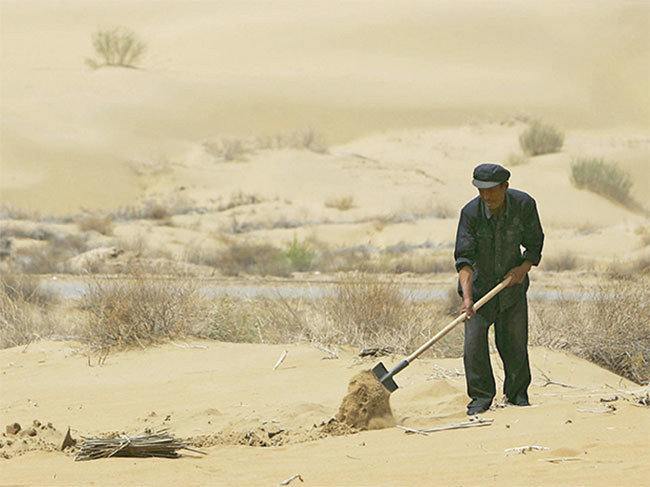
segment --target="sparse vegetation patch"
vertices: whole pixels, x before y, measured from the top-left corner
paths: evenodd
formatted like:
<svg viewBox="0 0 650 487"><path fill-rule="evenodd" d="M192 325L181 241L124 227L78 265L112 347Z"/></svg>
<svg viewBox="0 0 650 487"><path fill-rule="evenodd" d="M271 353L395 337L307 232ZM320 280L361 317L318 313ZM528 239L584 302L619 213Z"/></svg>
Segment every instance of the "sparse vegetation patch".
<svg viewBox="0 0 650 487"><path fill-rule="evenodd" d="M564 141L564 134L552 126L543 123L539 121L532 121L524 132L522 132L519 138L520 145L524 153L529 156L533 156L557 152L562 148Z"/></svg>
<svg viewBox="0 0 650 487"><path fill-rule="evenodd" d="M354 207L354 196L350 195L345 196L337 197L330 198L325 201L325 206L328 208L334 208L340 211L345 211L349 210Z"/></svg>
<svg viewBox="0 0 650 487"><path fill-rule="evenodd" d="M564 350L589 360L639 384L647 384L650 380L650 323L647 318L650 314L650 280L638 274L634 278L602 281L589 300L577 301L562 300L553 304L537 303L531 306L531 344Z"/></svg>
<svg viewBox="0 0 650 487"><path fill-rule="evenodd" d="M94 33L92 37L93 48L100 61L90 58L86 59L86 64L94 69L106 66L118 67L135 68L138 63L141 59L146 49L146 45L131 30L121 27L109 29L101 29Z"/></svg>
<svg viewBox="0 0 650 487"><path fill-rule="evenodd" d="M570 178L573 185L579 189L586 189L628 206L633 203L630 195L630 191L633 185L632 178L615 164L607 162L599 158L584 158L578 160L571 165L571 169Z"/></svg>

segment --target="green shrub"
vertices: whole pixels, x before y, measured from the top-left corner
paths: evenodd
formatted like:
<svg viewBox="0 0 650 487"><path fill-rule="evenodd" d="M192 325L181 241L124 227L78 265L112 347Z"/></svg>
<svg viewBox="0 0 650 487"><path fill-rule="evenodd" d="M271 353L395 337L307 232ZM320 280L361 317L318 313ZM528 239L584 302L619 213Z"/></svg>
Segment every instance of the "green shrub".
<svg viewBox="0 0 650 487"><path fill-rule="evenodd" d="M562 148L564 140L564 135L553 126L544 124L539 121L533 121L524 132L522 132L519 138L520 145L524 153L529 156L534 156L544 154L557 152Z"/></svg>
<svg viewBox="0 0 650 487"><path fill-rule="evenodd" d="M89 58L85 62L94 69L104 66L113 66L134 68L136 63L140 60L146 49L145 44L137 38L133 32L124 28L117 27L109 30L99 30L93 36L93 46L97 55L101 61L99 62Z"/></svg>
<svg viewBox="0 0 650 487"><path fill-rule="evenodd" d="M573 185L579 189L586 189L611 199L627 205L631 203L630 191L633 184L630 176L616 165L612 163L605 162L603 159L594 158L592 159L579 159L571 165L571 169L570 178Z"/></svg>
<svg viewBox="0 0 650 487"><path fill-rule="evenodd" d="M285 254L294 270L302 272L310 270L316 252L304 243L299 243L295 235L292 244Z"/></svg>

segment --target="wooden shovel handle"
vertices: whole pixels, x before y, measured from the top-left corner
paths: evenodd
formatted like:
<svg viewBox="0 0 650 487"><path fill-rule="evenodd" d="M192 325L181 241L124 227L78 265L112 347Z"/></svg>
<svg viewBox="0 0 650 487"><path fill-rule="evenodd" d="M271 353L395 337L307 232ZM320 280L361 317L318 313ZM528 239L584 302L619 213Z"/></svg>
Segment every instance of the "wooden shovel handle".
<svg viewBox="0 0 650 487"><path fill-rule="evenodd" d="M420 355L447 334L460 323L466 320L466 313L464 312L459 316L446 326L424 344L415 351L406 359L409 363ZM513 277L508 275L504 280L487 293L474 304L474 309L477 310L487 303L489 301L497 294L510 284Z"/></svg>

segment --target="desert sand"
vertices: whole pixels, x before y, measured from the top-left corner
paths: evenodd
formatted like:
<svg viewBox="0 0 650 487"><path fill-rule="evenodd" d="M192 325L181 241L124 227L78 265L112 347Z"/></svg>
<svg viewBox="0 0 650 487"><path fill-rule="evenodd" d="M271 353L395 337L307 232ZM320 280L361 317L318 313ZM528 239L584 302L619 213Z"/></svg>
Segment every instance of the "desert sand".
<svg viewBox="0 0 650 487"><path fill-rule="evenodd" d="M0 205L41 217L72 217L72 221L30 218L10 221L12 226L66 233L78 232L75 215L112 211L149 201L201 210L174 214L164 223L144 219L116 220L114 235L89 234L91 247L118 248L115 268L129 264L137 240L178 261L191 245L211 251L225 245L221 236L285 247L295 238L334 248L414 246L451 262L458 210L477 193L470 183L471 168L482 161L502 162L512 170L511 185L536 197L546 236L545 257L558 257L569 251L581 259L583 272L612 264L650 258L647 216L570 184L570 166L579 157L601 157L618 164L633 177L632 197L650 208L649 6L646 2L613 0L564 2L490 1L335 2L284 0L275 2L0 0ZM322 425L335 416L352 377L380 360L392 367L402 357L358 358L358 350L344 349L335 361L308 344L265 345L188 341L110 354L104 366L90 363L80 342L46 341L0 351L0 434L15 421L28 430L37 419L36 436L0 437L0 485L252 485L276 485L298 473L291 486L512 485L646 485L650 480L650 415L629 393L641 387L582 359L541 348L532 348L531 408L495 407L483 416L491 425L420 435L392 427L368 431L330 430ZM468 421L461 359L420 359L399 375L390 401L396 424L418 430ZM80 463L56 448L69 426L74 438L118 433L131 435L162 425L207 453L174 460L117 458ZM94 55L90 37L97 28L126 25L148 45L138 69L90 68L83 61ZM323 152L292 148L256 148L229 162L207 149L226 136L248 141L306 131L322 136ZM508 155L520 152L518 136L535 116L557 126L567 135L562 150L508 166ZM572 292L578 288L573 276L544 271L544 264L532 272L533 288ZM453 268L431 279L444 290L454 285ZM354 202L346 212L330 206L327 201L349 197ZM255 196L256 203L223 209L238 196ZM43 244L30 238L15 238L15 250ZM285 349L288 357L276 370L271 370ZM528 445L544 449L521 452L512 449Z"/></svg>
<svg viewBox="0 0 650 487"><path fill-rule="evenodd" d="M381 361L389 367L397 362L391 357L358 359L354 350L342 351L338 360L322 360L328 355L308 345L258 345L205 342L180 342L142 351L112 354L103 367L90 367L75 343L40 342L26 349L0 350L3 395L0 411L1 425L17 422L28 427L36 419L64 433L69 425L73 436L99 437L112 431L133 436L148 427L168 426L176 436L194 439L207 454L198 458L166 459L115 459L75 462L70 454L39 451L34 436L8 460L3 460L1 485L274 485L298 473L308 485L509 485L523 482L527 485L642 485L648 480L648 411L620 392L636 390L640 387L576 357L541 349L532 349L532 361L535 366L531 408L495 408L481 416L494 421L491 425L469 429L434 432L426 436L391 428L337 436L320 433L317 426L335 416L351 377ZM397 424L417 429L467 422L461 359L418 360L395 378L400 388L392 394L391 404ZM250 447L246 432L260 435L286 430L274 437L278 446ZM522 453L505 451L524 446L539 446L547 449ZM289 352L280 366L272 370L284 350ZM547 385L544 375L553 381L570 386Z"/></svg>

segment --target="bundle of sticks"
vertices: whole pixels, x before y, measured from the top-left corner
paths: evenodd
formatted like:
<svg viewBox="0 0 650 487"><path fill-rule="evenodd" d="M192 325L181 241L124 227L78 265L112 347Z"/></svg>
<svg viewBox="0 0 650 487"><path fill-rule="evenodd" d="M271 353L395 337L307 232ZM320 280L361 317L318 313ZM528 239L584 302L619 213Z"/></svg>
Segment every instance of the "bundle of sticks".
<svg viewBox="0 0 650 487"><path fill-rule="evenodd" d="M167 428L156 432L135 436L123 436L119 438L84 438L74 461L90 460L115 456L130 457L153 457L176 458L180 457L178 450L186 450L202 454L206 453L192 448L167 432Z"/></svg>

